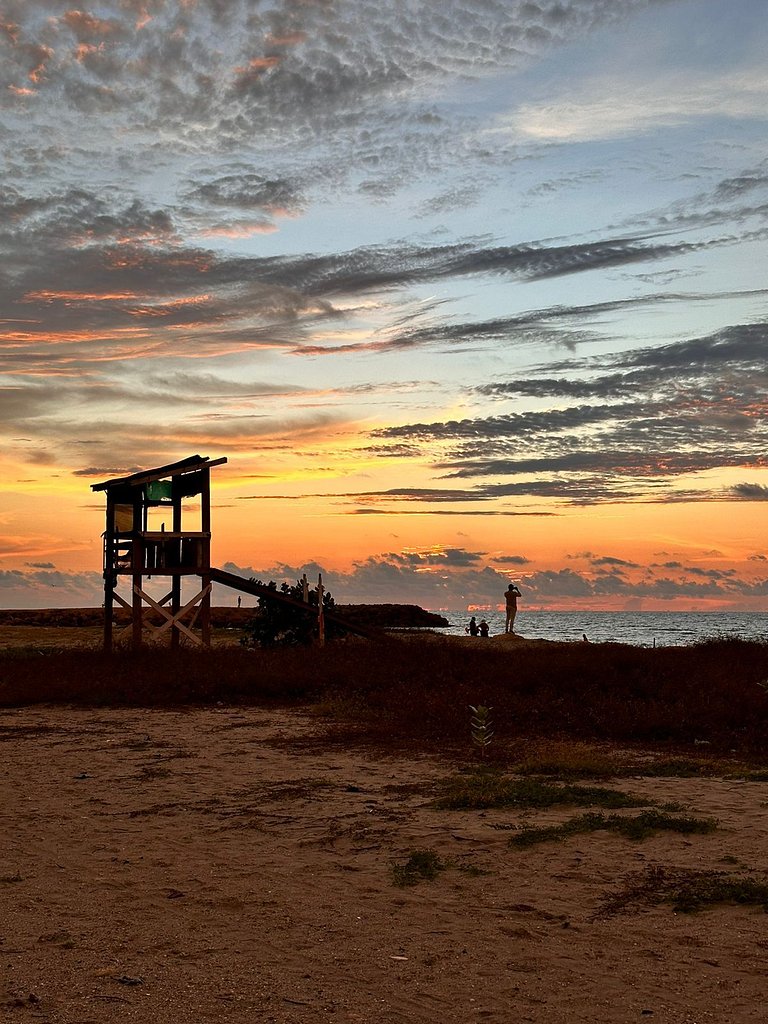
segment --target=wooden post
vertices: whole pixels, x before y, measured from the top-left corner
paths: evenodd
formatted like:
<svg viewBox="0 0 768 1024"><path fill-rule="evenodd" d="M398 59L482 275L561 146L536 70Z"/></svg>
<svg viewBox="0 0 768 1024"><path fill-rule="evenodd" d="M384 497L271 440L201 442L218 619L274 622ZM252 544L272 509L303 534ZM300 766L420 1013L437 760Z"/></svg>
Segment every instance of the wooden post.
<svg viewBox="0 0 768 1024"><path fill-rule="evenodd" d="M106 525L104 536L103 561L104 595L104 615L103 648L106 653L112 653L115 570L115 545L114 530L115 526L114 503L107 496Z"/></svg>
<svg viewBox="0 0 768 1024"><path fill-rule="evenodd" d="M317 590L318 596L318 643L321 648L325 645L325 627L323 601L324 588L322 582L322 575L319 573Z"/></svg>
<svg viewBox="0 0 768 1024"><path fill-rule="evenodd" d="M143 635L142 582L144 554L140 531L142 509L139 495L134 500L133 510L131 551L132 567L132 641L134 648L138 648L142 645Z"/></svg>
<svg viewBox="0 0 768 1024"><path fill-rule="evenodd" d="M176 574L171 579L171 612L174 617L181 607L181 578L180 574L182 567L182 540L175 535L173 543L177 545L176 558ZM178 483L178 478L173 478L172 489L172 532L176 535L180 534L182 529L182 510L181 506L182 500ZM170 644L172 649L178 649L180 642L181 633L174 625L171 630Z"/></svg>
<svg viewBox="0 0 768 1024"><path fill-rule="evenodd" d="M210 647L211 641L211 583L210 574L206 570L210 570L210 541L211 519L210 480L210 470L206 468L203 474L203 486L201 492L201 530L205 535L202 540L202 567L201 577L203 594L200 610L200 624L202 641L205 647Z"/></svg>

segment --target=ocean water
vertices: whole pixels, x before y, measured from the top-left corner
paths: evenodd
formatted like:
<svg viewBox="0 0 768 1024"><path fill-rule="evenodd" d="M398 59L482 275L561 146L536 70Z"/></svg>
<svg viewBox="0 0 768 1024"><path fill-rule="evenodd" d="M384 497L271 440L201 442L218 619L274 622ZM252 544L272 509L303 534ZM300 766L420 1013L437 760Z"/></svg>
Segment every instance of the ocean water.
<svg viewBox="0 0 768 1024"><path fill-rule="evenodd" d="M768 613L707 612L703 613L652 612L594 612L590 611L568 612L525 611L519 609L515 623L515 632L524 638L563 641L582 641L585 635L590 642L613 642L643 646L681 646L710 638L723 636L768 641ZM441 611L451 625L436 631L452 634L464 634L471 614L460 611ZM491 636L503 632L505 619L502 612L475 613L478 622L484 617L489 624Z"/></svg>

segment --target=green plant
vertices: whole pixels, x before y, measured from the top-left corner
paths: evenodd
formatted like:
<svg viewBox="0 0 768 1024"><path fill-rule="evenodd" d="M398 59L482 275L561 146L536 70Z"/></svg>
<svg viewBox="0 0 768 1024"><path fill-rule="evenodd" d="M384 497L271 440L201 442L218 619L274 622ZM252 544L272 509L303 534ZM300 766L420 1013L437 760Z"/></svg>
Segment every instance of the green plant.
<svg viewBox="0 0 768 1024"><path fill-rule="evenodd" d="M480 750L481 757L484 757L486 752L492 741L494 735L491 714L492 708L481 704L476 706L469 705L472 715L470 722L472 743Z"/></svg>
<svg viewBox="0 0 768 1024"><path fill-rule="evenodd" d="M708 833L716 829L718 823L714 820L684 816L678 817L656 810L648 810L635 816L605 815L598 813L588 813L569 820L561 825L538 828L524 828L510 838L510 846L525 848L542 842L563 840L573 835L597 831L612 831L637 841L647 838L659 831L675 831L683 834Z"/></svg>
<svg viewBox="0 0 768 1024"><path fill-rule="evenodd" d="M638 905L656 905L668 902L677 912L690 913L700 911L706 907L724 903L761 906L768 913L768 881L744 876L737 876L718 871L667 868L662 866L652 866L639 874L628 877L621 889L607 894L602 900L595 916L607 916L629 910Z"/></svg>
<svg viewBox="0 0 768 1024"><path fill-rule="evenodd" d="M393 864L392 871L394 884L400 887L412 886L423 880L434 880L440 872L446 869L447 865L441 861L436 853L431 850L413 850L405 864Z"/></svg>

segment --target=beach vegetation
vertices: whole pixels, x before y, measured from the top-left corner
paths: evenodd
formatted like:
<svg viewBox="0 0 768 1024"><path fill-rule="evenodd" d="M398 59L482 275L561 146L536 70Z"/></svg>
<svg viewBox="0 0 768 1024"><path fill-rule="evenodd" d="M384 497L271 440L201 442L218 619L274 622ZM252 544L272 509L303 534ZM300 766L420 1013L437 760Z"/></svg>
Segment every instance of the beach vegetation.
<svg viewBox="0 0 768 1024"><path fill-rule="evenodd" d="M710 833L718 827L715 819L673 815L653 808L633 816L613 815L591 812L570 819L559 825L536 827L526 826L510 837L510 845L517 848L526 848L540 843L565 840L575 835L600 831L610 831L636 841L644 840L662 831L670 831L688 835Z"/></svg>
<svg viewBox="0 0 768 1024"><path fill-rule="evenodd" d="M471 713L470 725L471 739L474 746L478 748L483 758L493 739L493 725L491 715L492 708L480 704L475 706L470 705L469 709Z"/></svg>
<svg viewBox="0 0 768 1024"><path fill-rule="evenodd" d="M321 648L300 645L247 648L235 646L172 650L157 647L106 653L99 650L0 652L0 708L44 703L162 707L213 704L302 704L323 709L324 743L361 744L410 752L447 754L461 763L477 753L467 745L467 707L477 707L477 693L483 692L483 706L493 709L493 742L485 746L484 762L523 774L579 779L627 775L700 775L765 768L768 751L768 702L757 682L765 677L768 644L759 641L650 649L609 644L468 645L444 637L338 641Z"/></svg>
<svg viewBox="0 0 768 1024"><path fill-rule="evenodd" d="M318 630L318 616L319 600L317 589L307 589L306 594L301 579L294 585L283 583L279 588L274 581L264 584L259 581L253 581L297 602L293 605L259 596L255 614L244 630L242 640L244 646L258 647L293 646L308 646L316 639ZM335 603L331 593L326 591L322 599L324 611L332 611ZM335 636L333 625L327 624L327 632Z"/></svg>
<svg viewBox="0 0 768 1024"><path fill-rule="evenodd" d="M669 903L676 912L693 913L719 904L731 904L760 907L768 913L768 880L750 875L737 875L715 870L682 869L654 864L638 874L630 876L621 888L607 894L601 901L596 917L604 917L645 906Z"/></svg>
<svg viewBox="0 0 768 1024"><path fill-rule="evenodd" d="M448 865L442 861L434 851L429 849L416 849L410 853L406 861L402 864L394 863L392 869L393 883L399 887L406 887L413 886L424 880L433 881L439 873L445 870Z"/></svg>

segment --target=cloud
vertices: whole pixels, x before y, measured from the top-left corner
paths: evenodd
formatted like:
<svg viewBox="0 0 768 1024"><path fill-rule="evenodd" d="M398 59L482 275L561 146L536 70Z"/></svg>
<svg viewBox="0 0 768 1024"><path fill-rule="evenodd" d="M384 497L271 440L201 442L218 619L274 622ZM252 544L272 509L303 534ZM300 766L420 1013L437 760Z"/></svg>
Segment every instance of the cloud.
<svg viewBox="0 0 768 1024"><path fill-rule="evenodd" d="M591 564L596 567L604 566L622 568L639 568L638 563L633 562L612 556L603 556L591 558Z"/></svg>
<svg viewBox="0 0 768 1024"><path fill-rule="evenodd" d="M707 86L685 69L620 82L569 71L570 95L529 101L543 78L519 72L603 26L632 30L631 15L648 10L648 0L569 0L504 3L470 0L389 5L363 0L254 4L247 0L107 0L83 9L46 0L5 0L0 37L0 93L3 176L0 191L0 425L7 433L5 454L16 465L54 465L77 479L170 460L204 444L230 451L261 479L285 479L287 469L332 463L300 450L333 434L335 473L324 478L336 506L349 515L550 515L563 504L626 501L762 500L759 483L721 490L684 479L698 471L727 467L753 474L765 464L765 291L714 290L708 276L696 292L670 283L675 275L702 274L742 245L757 255L768 208L766 168L753 158L706 144L707 164L679 163L647 149L655 207L613 227L586 213L587 188L625 188L621 160L592 160L590 147L551 146L534 127L545 106L557 140L610 136L703 117L703 104L751 119L766 96L763 71L708 71ZM398 468L393 460L409 461L396 489L383 486L375 474ZM511 96L519 107L501 132L494 117ZM551 219L552 197L575 202ZM369 491L343 473L370 474ZM572 49L553 58L567 68Z"/></svg>
<svg viewBox="0 0 768 1024"><path fill-rule="evenodd" d="M523 593L523 610L535 607L592 607L606 601L649 601L665 603L722 601L732 607L749 607L768 596L768 578L741 575L735 568L716 569L673 562L648 566L590 553L579 555L594 564L582 570L534 568L524 556L494 556L484 552L440 546L392 551L357 560L349 570L342 571L314 560L293 565L280 562L264 566L243 565L229 561L222 567L247 579L293 583L305 573L312 584L320 574L337 603L414 603L431 608L460 609L473 605L503 606L503 594L509 582L509 565L521 570L514 575ZM104 592L100 572L65 573L29 563L24 569L0 571L0 603L12 607L99 607ZM216 604L234 604L233 592L216 584L213 597Z"/></svg>
<svg viewBox="0 0 768 1024"><path fill-rule="evenodd" d="M444 344L498 344L516 336L541 342L546 335L573 345L591 336L573 324L606 313L614 304L541 310L472 324L438 322L436 302L414 310L392 293L442 279L502 273L534 278L667 253L669 243L615 239L590 244L493 246L467 240L445 245L398 244L357 248L348 252L267 257L229 255L181 242L176 223L186 215L181 207L172 213L126 197L118 190L59 189L35 196L9 186L0 195L7 229L0 231L0 248L16 271L0 283L5 319L0 325L0 371L14 376L3 414L12 429L28 434L36 417L40 417L40 435L54 433L63 440L72 436L73 414L87 422L89 410L111 410L90 418L101 436L122 431L123 457L135 462L141 453L129 448L137 432L124 428L129 407L154 419L159 406L207 410L209 373L187 373L188 386L181 391L145 386L153 361L217 359L239 354L276 351L306 356L347 351L385 351ZM240 173L213 177L186 193L202 205L275 207L300 198L297 188L288 180ZM345 344L316 340L354 317L354 304L370 293L387 297L391 328ZM223 415L210 431L188 424L176 432L179 446L206 436L239 445L279 429L275 419ZM570 430L621 413L585 406L549 413L550 429ZM486 438L542 429L531 419L495 418L483 423ZM611 377L616 397L628 396L648 371L637 367ZM310 420L298 414L288 432L305 430ZM38 378L71 377L71 384L43 385ZM134 386L132 363L142 366L142 387ZM333 422L334 417L317 415L316 424ZM458 429L451 424L442 431L446 439Z"/></svg>
<svg viewBox="0 0 768 1024"><path fill-rule="evenodd" d="M731 494L739 500L758 501L764 501L768 500L768 486L752 483L741 483L733 486L730 490Z"/></svg>
<svg viewBox="0 0 768 1024"><path fill-rule="evenodd" d="M482 385L478 393L502 399L518 395L557 400L560 404L528 411L444 421L408 423L379 429L372 435L380 442L415 445L432 453L433 465L449 480L511 476L526 478L512 484L483 484L474 492L477 499L519 496L549 496L576 503L624 500L696 500L761 499L762 486L739 485L728 490L678 491L660 488L660 482L714 468L768 466L764 451L768 436L762 411L768 396L764 356L768 327L764 322L731 326L710 335L603 356L554 362L523 378Z"/></svg>
<svg viewBox="0 0 768 1024"><path fill-rule="evenodd" d="M103 580L99 572L62 572L45 568L36 568L31 570L0 570L0 602L4 607L19 608L75 607L99 607L103 600Z"/></svg>
<svg viewBox="0 0 768 1024"><path fill-rule="evenodd" d="M225 175L197 185L188 192L186 198L191 201L202 202L213 206L232 207L244 210L259 209L272 214L300 211L304 201L297 185L286 179L269 179L251 172L247 173Z"/></svg>
<svg viewBox="0 0 768 1024"><path fill-rule="evenodd" d="M549 142L582 142L609 139L659 130L714 116L731 119L764 119L768 92L768 77L761 66L733 73L717 75L679 74L656 74L652 80L639 80L631 76L598 78L583 84L579 94L556 98L548 102L522 104L516 110L500 119L498 130Z"/></svg>
<svg viewBox="0 0 768 1024"><path fill-rule="evenodd" d="M223 567L229 571L264 580L295 582L305 571L310 580L316 580L319 571L323 574L323 581L338 603L377 602L415 603L427 607L464 607L474 603L501 602L509 579L490 567L476 568L470 567L456 570L437 563L429 565L420 560L414 561L396 552L369 557L356 563L350 572L339 572L315 563L293 566L279 565L259 570L229 563Z"/></svg>
<svg viewBox="0 0 768 1024"><path fill-rule="evenodd" d="M273 148L297 146L319 133L334 138L336 146L379 167L394 147L405 153L421 140L415 132L403 140L403 127L417 121L426 122L445 83L459 78L480 79L526 67L533 57L616 17L602 0L564 0L556 5L541 3L500 5L489 0L447 0L438 8L423 0L408 9L361 0L297 4L281 0L264 8L239 0L179 4L110 0L99 4L98 13L62 9L54 3L7 0L0 93L12 111L22 103L37 103L41 115L73 124L79 112L102 117L148 141L159 133L179 151L228 151L256 138ZM88 141L107 152L108 128L95 120ZM621 14L643 7L646 0L628 0Z"/></svg>

